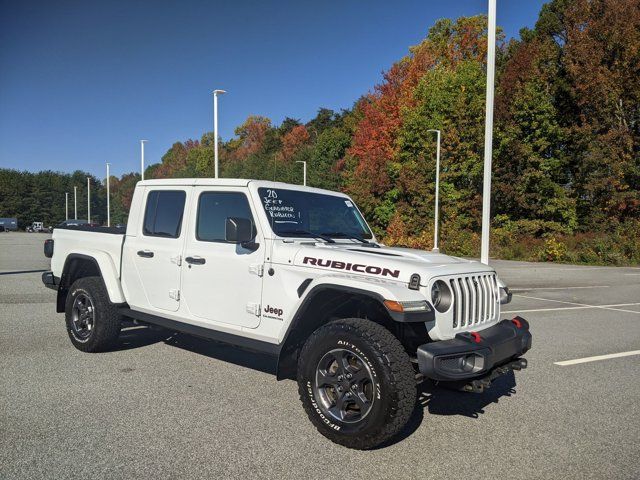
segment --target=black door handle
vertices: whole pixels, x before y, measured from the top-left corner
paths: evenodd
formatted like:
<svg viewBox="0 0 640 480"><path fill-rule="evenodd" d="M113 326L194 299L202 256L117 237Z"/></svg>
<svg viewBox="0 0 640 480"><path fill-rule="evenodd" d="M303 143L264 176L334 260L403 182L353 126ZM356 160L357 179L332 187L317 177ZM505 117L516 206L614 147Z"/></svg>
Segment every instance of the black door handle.
<svg viewBox="0 0 640 480"><path fill-rule="evenodd" d="M145 250L141 250L137 252L137 255L141 257L150 258L154 257L154 253L151 251Z"/></svg>
<svg viewBox="0 0 640 480"><path fill-rule="evenodd" d="M199 257L186 257L185 260L187 263L192 264L196 264L201 265L206 263L206 262L205 258Z"/></svg>

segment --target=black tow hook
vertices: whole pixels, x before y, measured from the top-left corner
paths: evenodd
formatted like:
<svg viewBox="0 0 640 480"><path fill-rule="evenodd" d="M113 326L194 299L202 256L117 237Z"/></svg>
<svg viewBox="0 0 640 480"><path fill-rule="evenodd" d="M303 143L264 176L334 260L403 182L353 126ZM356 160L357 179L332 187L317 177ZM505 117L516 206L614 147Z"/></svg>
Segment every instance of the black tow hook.
<svg viewBox="0 0 640 480"><path fill-rule="evenodd" d="M526 359L522 358L520 358L510 364L510 368L507 369L507 371L510 369L518 371L527 368L528 363ZM497 367L500 368L505 368L503 367Z"/></svg>

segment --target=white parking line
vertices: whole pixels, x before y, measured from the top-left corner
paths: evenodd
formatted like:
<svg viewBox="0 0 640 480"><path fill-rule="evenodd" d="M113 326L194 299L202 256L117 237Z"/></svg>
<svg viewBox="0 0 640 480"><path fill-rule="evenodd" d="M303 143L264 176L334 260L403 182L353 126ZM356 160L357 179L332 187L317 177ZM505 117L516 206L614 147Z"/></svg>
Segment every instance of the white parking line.
<svg viewBox="0 0 640 480"><path fill-rule="evenodd" d="M550 270L557 271L585 271L592 270L609 269L616 268L614 267L607 267L604 266L600 267L580 267L558 268L550 268Z"/></svg>
<svg viewBox="0 0 640 480"><path fill-rule="evenodd" d="M556 311L569 310L588 309L599 308L604 309L608 309L615 310L611 307L639 306L640 303L626 303L624 304L615 304L594 306L590 305L576 306L568 307L546 308L533 309L513 310L502 311L500 312L506 314L513 313L526 313L533 312ZM622 311L632 313L640 313L640 312L637 312L629 310L619 310Z"/></svg>
<svg viewBox="0 0 640 480"><path fill-rule="evenodd" d="M512 266L499 266L498 269L502 271L517 271L521 272L523 267L526 268L537 269L538 272L548 271L552 272L557 271L585 271L590 270L613 269L617 268L634 269L640 269L640 267L608 267L604 266L596 267L582 267L560 268L554 266L549 264L531 264L523 263L523 264Z"/></svg>
<svg viewBox="0 0 640 480"><path fill-rule="evenodd" d="M634 350L636 351L631 351L612 354L602 355L582 358L578 359L556 362L554 362L555 365L566 366L597 361L623 357L636 355L640 355L640 350Z"/></svg>
<svg viewBox="0 0 640 480"><path fill-rule="evenodd" d="M513 296L544 301L564 304L582 307L585 308L592 308L610 310L615 311L619 311L628 313L632 313L640 315L640 311L626 310L621 309L617 308L612 308L616 305L592 305L580 303L563 301L537 297L527 296L519 294L514 294ZM618 306L632 306L639 305L639 303L631 303L633 304L617 305Z"/></svg>
<svg viewBox="0 0 640 480"><path fill-rule="evenodd" d="M610 288L610 286L572 286L570 287L537 287L525 288L527 287L519 288L513 288L509 290L512 292L516 292L525 291L523 292L534 290L564 290L581 289L604 288ZM631 274L634 275L636 274Z"/></svg>

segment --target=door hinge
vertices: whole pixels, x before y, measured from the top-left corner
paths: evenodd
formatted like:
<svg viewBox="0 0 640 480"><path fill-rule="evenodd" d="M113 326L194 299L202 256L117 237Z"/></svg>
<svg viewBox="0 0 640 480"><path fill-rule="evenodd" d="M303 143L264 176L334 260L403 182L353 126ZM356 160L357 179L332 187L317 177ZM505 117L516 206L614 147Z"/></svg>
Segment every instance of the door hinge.
<svg viewBox="0 0 640 480"><path fill-rule="evenodd" d="M182 256L180 255L175 255L177 256L172 256L170 259L173 264L174 262L177 266L181 266L182 260Z"/></svg>
<svg viewBox="0 0 640 480"><path fill-rule="evenodd" d="M180 300L180 291L177 289L172 289L170 290L169 291L169 296L170 298L175 300L178 301Z"/></svg>
<svg viewBox="0 0 640 480"><path fill-rule="evenodd" d="M255 274L260 277L262 277L264 273L264 264L251 264L249 267L249 272L253 274Z"/></svg>
<svg viewBox="0 0 640 480"><path fill-rule="evenodd" d="M246 309L247 312L253 314L257 316L260 316L260 307L261 307L259 303L253 303L251 302L247 304Z"/></svg>

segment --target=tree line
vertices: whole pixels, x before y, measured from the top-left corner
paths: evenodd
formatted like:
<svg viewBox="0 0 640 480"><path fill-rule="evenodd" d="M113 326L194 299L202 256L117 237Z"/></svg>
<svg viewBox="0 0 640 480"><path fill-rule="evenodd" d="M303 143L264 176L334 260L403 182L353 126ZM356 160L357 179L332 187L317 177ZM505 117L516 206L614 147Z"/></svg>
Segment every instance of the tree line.
<svg viewBox="0 0 640 480"><path fill-rule="evenodd" d="M521 30L519 39L506 40L499 32L497 49L492 203L493 254L508 257L618 263L640 260L637 237L640 232L640 7L637 0L553 0L543 6L534 28ZM477 255L481 215L487 32L485 16L438 20L429 30L425 38L384 73L383 81L341 113L322 108L310 122L288 117L278 126L265 116L250 116L220 148L221 176L302 182L302 167L297 161L308 162L308 185L348 192L353 196L376 231L388 243L430 248L434 210L435 135L428 130L442 130L441 202L442 248L454 254ZM158 163L147 168L149 178L213 176L213 134L205 133L201 138L174 143ZM38 200L47 196L38 185L52 181L62 184L77 175L12 173L0 174L0 213L7 215L5 183L30 194L15 193L10 207L37 213ZM124 219L137 176L130 174L113 182L115 217ZM53 216L60 214L58 205L44 211Z"/></svg>
<svg viewBox="0 0 640 480"><path fill-rule="evenodd" d="M88 220L87 187L87 178L90 185L91 221L103 225L106 221L106 179L99 179L93 175L79 170L70 174L51 171L44 171L35 173L8 169L0 169L0 217L17 217L19 229L24 229L35 221L42 221L46 227L53 226L66 219L65 193L68 193L68 218ZM112 175L110 185L111 202L111 224L123 223L126 221L135 183L141 179L139 174L130 173L118 178ZM74 187L77 187L76 203L74 201Z"/></svg>

